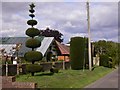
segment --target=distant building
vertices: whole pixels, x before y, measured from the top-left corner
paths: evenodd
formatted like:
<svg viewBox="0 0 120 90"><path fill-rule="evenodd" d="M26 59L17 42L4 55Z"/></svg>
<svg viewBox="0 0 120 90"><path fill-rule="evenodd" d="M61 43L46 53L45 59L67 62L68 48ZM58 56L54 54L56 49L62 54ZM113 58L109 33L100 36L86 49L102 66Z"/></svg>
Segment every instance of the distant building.
<svg viewBox="0 0 120 90"><path fill-rule="evenodd" d="M43 55L46 61L48 61L51 59L47 60L47 57L48 53L52 53L50 54L55 55L56 58L57 56L57 60L64 60L69 61L69 48L65 45L60 43L53 38L55 37L46 37L40 36L35 38L41 41L41 46L37 48L36 47L36 51L40 51ZM26 47L25 44L26 40L30 37L3 37L1 38L0 39L0 50L5 49L5 50L7 53L8 54L10 53L12 57L16 57L18 54L18 57L24 57L24 54L32 49ZM21 46L19 50L20 51L17 51L13 50L16 44L21 44ZM53 58L51 57L53 56L49 57L49 58Z"/></svg>

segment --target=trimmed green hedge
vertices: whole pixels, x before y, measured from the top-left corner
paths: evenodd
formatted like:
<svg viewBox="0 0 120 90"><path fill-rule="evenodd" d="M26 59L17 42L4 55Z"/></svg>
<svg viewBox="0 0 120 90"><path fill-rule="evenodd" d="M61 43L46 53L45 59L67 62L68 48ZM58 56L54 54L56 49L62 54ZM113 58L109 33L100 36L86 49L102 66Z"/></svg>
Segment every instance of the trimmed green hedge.
<svg viewBox="0 0 120 90"><path fill-rule="evenodd" d="M31 37L32 37L36 36L40 34L40 31L36 28L28 28L26 31L26 35L30 36Z"/></svg>
<svg viewBox="0 0 120 90"><path fill-rule="evenodd" d="M41 46L41 42L39 40L32 38L30 40L29 38L26 42L26 47L31 48L36 48Z"/></svg>
<svg viewBox="0 0 120 90"><path fill-rule="evenodd" d="M29 12L34 13L35 11L36 10L33 9L29 10Z"/></svg>
<svg viewBox="0 0 120 90"><path fill-rule="evenodd" d="M39 65L35 64L28 64L30 65L26 65L26 71L30 73L34 73L43 71L43 67Z"/></svg>
<svg viewBox="0 0 120 90"><path fill-rule="evenodd" d="M28 19L27 24L32 26L37 25L37 21L35 20L29 20Z"/></svg>
<svg viewBox="0 0 120 90"><path fill-rule="evenodd" d="M28 51L30 52L26 52L24 56L25 60L29 62L33 62L37 61L42 60L43 56L41 52L35 51Z"/></svg>
<svg viewBox="0 0 120 90"><path fill-rule="evenodd" d="M71 68L74 70L78 70L83 68L84 60L84 58L85 54L84 56L85 52L85 38L79 37L73 37L72 39L71 37L70 48L70 56L71 64Z"/></svg>
<svg viewBox="0 0 120 90"><path fill-rule="evenodd" d="M33 18L34 17L36 16L33 14L29 14L29 16Z"/></svg>

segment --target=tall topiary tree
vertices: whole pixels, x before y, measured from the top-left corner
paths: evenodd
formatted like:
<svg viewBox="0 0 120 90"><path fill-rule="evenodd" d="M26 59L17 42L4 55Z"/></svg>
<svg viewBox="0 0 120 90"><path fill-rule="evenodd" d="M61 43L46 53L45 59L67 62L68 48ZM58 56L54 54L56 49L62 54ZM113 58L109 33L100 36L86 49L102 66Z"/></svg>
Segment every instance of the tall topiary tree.
<svg viewBox="0 0 120 90"><path fill-rule="evenodd" d="M42 57L43 57L41 52L35 51L35 47L36 48L41 46L41 42L38 40L34 38L40 34L40 31L36 28L33 27L36 25L37 25L37 21L33 19L35 16L34 14L35 10L34 9L35 5L33 3L29 5L30 7L30 11L29 9L30 14L29 15L31 18L31 20L29 20L28 19L27 24L31 26L31 27L26 30L26 36L27 34L30 38L26 41L26 47L33 49L32 50L28 52L26 52L24 56L26 60L32 63L32 65L27 66L28 71L31 72L32 76L34 76L34 73L39 71L41 67L37 65L34 65L35 61L38 61L42 59Z"/></svg>

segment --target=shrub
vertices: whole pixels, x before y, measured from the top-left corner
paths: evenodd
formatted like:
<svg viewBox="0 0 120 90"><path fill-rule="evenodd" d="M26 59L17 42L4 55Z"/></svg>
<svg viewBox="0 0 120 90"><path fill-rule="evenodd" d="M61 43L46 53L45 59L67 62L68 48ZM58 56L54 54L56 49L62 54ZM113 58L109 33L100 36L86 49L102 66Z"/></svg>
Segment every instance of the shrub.
<svg viewBox="0 0 120 90"><path fill-rule="evenodd" d="M24 56L26 61L33 62L37 61L42 60L43 56L41 52L35 51L28 51L30 52L26 52Z"/></svg>
<svg viewBox="0 0 120 90"><path fill-rule="evenodd" d="M59 69L57 68L51 68L50 71L52 73L58 73L59 71Z"/></svg>
<svg viewBox="0 0 120 90"><path fill-rule="evenodd" d="M29 14L29 16L33 18L34 17L36 16L33 14Z"/></svg>
<svg viewBox="0 0 120 90"><path fill-rule="evenodd" d="M35 20L29 20L28 19L27 24L32 26L37 25L37 21Z"/></svg>
<svg viewBox="0 0 120 90"><path fill-rule="evenodd" d="M85 45L85 39L81 37L73 37L75 38L71 38L70 47L70 56L71 64L71 68L74 70L78 70L83 68L84 61L84 57Z"/></svg>
<svg viewBox="0 0 120 90"><path fill-rule="evenodd" d="M41 42L39 40L31 38L32 39L28 39L26 42L26 47L31 48L36 48L41 46Z"/></svg>
<svg viewBox="0 0 120 90"><path fill-rule="evenodd" d="M31 39L28 39L26 42L26 47L31 48L32 48L32 51L30 51L26 53L25 53L24 57L27 61L32 62L33 66L31 65L32 66L28 66L28 70L31 72L32 76L34 76L34 72L40 71L39 70L38 66L36 66L34 65L35 61L43 60L42 59L43 56L41 52L35 51L35 48L37 48L41 46L41 41L37 39L35 39L35 36L39 35L39 33L40 33L38 29L33 27L35 25L37 25L37 21L35 19L34 21L33 18L34 17L36 16L33 14L35 11L34 9L35 5L33 3L29 5L30 6L30 10L28 11L32 14L29 14L29 15L32 19L32 20L29 20L28 19L27 24L31 26L31 28L28 28L26 31L26 36L27 34L30 38L31 36Z"/></svg>
<svg viewBox="0 0 120 90"><path fill-rule="evenodd" d="M109 60L110 60L108 56L109 55L100 55L100 66L109 67Z"/></svg>
<svg viewBox="0 0 120 90"><path fill-rule="evenodd" d="M29 10L29 12L34 13L35 11L36 10L33 9Z"/></svg>
<svg viewBox="0 0 120 90"><path fill-rule="evenodd" d="M26 65L26 71L30 73L34 73L43 71L43 67L39 65L35 64L28 64L30 65Z"/></svg>
<svg viewBox="0 0 120 90"><path fill-rule="evenodd" d="M36 36L40 34L40 31L36 28L28 28L26 31L26 35L30 36L31 37L32 37Z"/></svg>

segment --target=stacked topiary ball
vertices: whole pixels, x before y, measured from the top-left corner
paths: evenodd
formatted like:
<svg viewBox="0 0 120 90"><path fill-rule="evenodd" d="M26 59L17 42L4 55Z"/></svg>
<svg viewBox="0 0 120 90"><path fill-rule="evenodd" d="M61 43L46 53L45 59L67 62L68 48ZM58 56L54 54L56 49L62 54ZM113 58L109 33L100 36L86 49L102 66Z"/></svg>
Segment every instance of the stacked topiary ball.
<svg viewBox="0 0 120 90"><path fill-rule="evenodd" d="M27 61L33 63L31 65L27 65L26 67L27 71L31 72L32 76L34 76L34 73L39 71L40 69L40 72L42 67L40 65L34 64L35 62L41 60L43 57L42 53L34 50L36 49L34 48L37 48L41 46L41 42L38 40L34 38L40 34L40 31L36 28L33 27L36 25L37 25L37 21L33 19L35 16L34 14L35 10L34 9L35 5L32 3L33 4L29 5L30 7L30 11L29 9L30 14L29 15L31 18L31 20L29 20L28 19L27 24L31 26L31 27L26 30L26 36L27 34L30 38L26 41L26 47L33 49L32 50L28 52L26 52L24 56L26 60Z"/></svg>

